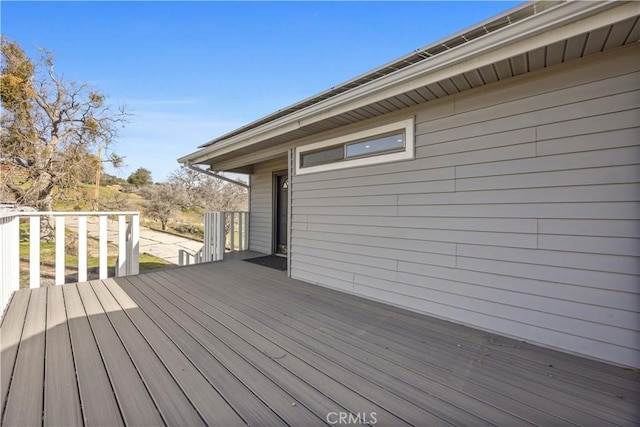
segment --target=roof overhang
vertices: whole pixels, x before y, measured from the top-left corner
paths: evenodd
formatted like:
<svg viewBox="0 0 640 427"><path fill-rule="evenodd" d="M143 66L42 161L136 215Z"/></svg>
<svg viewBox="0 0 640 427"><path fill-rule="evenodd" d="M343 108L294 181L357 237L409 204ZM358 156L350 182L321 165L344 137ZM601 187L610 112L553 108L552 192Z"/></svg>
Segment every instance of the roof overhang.
<svg viewBox="0 0 640 427"><path fill-rule="evenodd" d="M498 22L504 23L511 16L520 16L518 21L461 43L381 76L375 75L392 66L388 64L365 75L254 122L203 145L200 149L177 160L184 164L205 164L216 170L221 170L218 165L230 165L229 160L284 144L322 132L393 112L532 71L636 42L640 37L640 4L636 2L556 2L528 3L440 42L435 43L421 50L425 56L437 46L446 44ZM405 63L417 51L391 64ZM236 169L251 163L231 162ZM542 4L547 6L541 11L535 10Z"/></svg>

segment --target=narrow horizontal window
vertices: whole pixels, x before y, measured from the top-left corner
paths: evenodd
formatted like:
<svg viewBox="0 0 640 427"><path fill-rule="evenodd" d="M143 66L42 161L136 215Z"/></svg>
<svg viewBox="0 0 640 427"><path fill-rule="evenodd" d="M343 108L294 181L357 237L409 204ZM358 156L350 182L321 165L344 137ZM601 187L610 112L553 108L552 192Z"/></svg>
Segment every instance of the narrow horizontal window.
<svg viewBox="0 0 640 427"><path fill-rule="evenodd" d="M365 156L382 153L396 151L404 148L404 133L397 133L399 134L394 134L360 142L352 143L346 145L346 158L349 158Z"/></svg>
<svg viewBox="0 0 640 427"><path fill-rule="evenodd" d="M414 143L414 117L401 121L318 142L297 148L295 159L297 173L301 174L368 165L413 159L415 150Z"/></svg>
<svg viewBox="0 0 640 427"><path fill-rule="evenodd" d="M338 146L304 154L302 156L302 167L306 167L310 166L323 164L341 160L344 158L344 150L343 146Z"/></svg>

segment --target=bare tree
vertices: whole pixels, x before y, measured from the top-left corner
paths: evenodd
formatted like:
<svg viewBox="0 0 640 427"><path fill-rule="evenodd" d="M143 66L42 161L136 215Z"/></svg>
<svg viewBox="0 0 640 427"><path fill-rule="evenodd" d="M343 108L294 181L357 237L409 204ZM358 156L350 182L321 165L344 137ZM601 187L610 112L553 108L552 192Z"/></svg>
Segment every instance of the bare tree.
<svg viewBox="0 0 640 427"><path fill-rule="evenodd" d="M18 44L3 37L1 41L1 91L3 111L0 120L0 160L3 166L0 181L4 192L8 191L18 203L29 205L43 211L51 211L53 200L64 195L68 189L77 187L81 179L100 168L102 161L88 155L99 150L109 150L110 146L128 117L123 106L115 113L105 102L105 97L85 83L66 81L54 72L54 55L42 48L42 56L37 64L30 60ZM113 155L105 156L107 161L122 162L120 157Z"/></svg>
<svg viewBox="0 0 640 427"><path fill-rule="evenodd" d="M205 174L185 168L180 168L173 172L169 179L169 183L180 187L185 191L186 207L200 207L204 209L215 211L243 211L247 210L248 191L242 187L235 185Z"/></svg>
<svg viewBox="0 0 640 427"><path fill-rule="evenodd" d="M143 203L144 212L149 218L157 220L161 223L162 230L166 231L168 223L172 220L175 214L184 203L184 192L178 186L167 184L159 184L143 188L143 194L146 200Z"/></svg>

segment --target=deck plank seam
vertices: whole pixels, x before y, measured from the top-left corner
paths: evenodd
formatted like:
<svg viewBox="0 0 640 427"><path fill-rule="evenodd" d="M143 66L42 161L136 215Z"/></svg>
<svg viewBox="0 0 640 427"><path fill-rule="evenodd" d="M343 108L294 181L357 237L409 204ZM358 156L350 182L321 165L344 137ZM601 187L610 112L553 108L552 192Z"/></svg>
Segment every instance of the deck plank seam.
<svg viewBox="0 0 640 427"><path fill-rule="evenodd" d="M46 385L47 371L47 340L48 321L47 317L49 308L49 288L45 286L45 295L44 322L43 343L43 347L44 355L43 359L42 398L41 397L42 405L42 421L41 425L44 426L45 417L46 399L46 391L47 383Z"/></svg>

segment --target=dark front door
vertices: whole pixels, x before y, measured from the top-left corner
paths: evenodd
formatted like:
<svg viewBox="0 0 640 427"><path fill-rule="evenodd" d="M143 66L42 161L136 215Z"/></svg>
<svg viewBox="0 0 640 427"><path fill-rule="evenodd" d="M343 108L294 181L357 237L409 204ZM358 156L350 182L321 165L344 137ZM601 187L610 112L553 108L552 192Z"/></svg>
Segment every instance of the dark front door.
<svg viewBox="0 0 640 427"><path fill-rule="evenodd" d="M281 255L288 255L288 249L287 231L288 227L288 191L289 183L287 174L276 175L275 183L276 187L274 204L275 206L275 231L274 235L275 239L275 253Z"/></svg>

